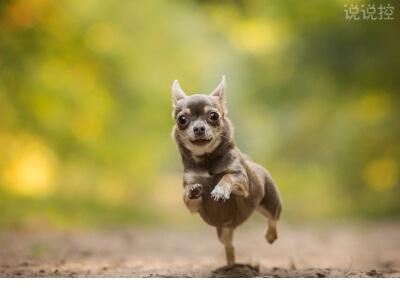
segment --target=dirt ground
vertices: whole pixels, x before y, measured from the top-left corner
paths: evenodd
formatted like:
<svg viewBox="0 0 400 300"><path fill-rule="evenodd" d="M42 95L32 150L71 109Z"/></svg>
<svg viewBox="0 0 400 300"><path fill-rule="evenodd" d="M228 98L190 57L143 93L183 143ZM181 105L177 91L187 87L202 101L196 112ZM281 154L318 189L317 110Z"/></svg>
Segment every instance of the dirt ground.
<svg viewBox="0 0 400 300"><path fill-rule="evenodd" d="M224 267L225 258L223 248L217 240L214 229L205 225L199 229L144 229L72 232L0 232L0 277L400 277L400 223L396 224L371 224L317 226L281 225L279 229L279 239L271 246L264 239L264 227L253 224L239 228L235 234L235 241L238 265L231 267Z"/></svg>

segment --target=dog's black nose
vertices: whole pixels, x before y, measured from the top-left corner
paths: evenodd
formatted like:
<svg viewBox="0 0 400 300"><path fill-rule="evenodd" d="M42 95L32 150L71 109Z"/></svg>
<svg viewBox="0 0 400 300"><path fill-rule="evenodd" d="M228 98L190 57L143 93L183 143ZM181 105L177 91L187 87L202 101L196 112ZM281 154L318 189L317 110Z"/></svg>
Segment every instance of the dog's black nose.
<svg viewBox="0 0 400 300"><path fill-rule="evenodd" d="M195 135L198 136L204 135L205 131L205 126L194 126L193 129Z"/></svg>

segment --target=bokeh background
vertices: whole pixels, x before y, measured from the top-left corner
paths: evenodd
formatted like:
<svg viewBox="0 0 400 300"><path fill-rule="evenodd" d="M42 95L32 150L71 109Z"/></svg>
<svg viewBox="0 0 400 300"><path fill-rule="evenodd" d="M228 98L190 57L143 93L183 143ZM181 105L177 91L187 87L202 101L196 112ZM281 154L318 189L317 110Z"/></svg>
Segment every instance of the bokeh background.
<svg viewBox="0 0 400 300"><path fill-rule="evenodd" d="M186 93L209 93L218 83L223 73L227 75L229 114L235 125L237 143L242 150L269 169L279 186L284 202L284 219L288 222L304 222L399 219L400 215L400 127L399 121L400 69L399 8L395 6L395 21L349 21L345 19L344 4L368 2L364 1L261 1L150 0L146 1L110 0L63 1L41 0L0 1L0 228L73 228L176 224L194 224L200 221L188 213L181 200L181 161L170 135L172 127L170 85L177 77Z"/></svg>

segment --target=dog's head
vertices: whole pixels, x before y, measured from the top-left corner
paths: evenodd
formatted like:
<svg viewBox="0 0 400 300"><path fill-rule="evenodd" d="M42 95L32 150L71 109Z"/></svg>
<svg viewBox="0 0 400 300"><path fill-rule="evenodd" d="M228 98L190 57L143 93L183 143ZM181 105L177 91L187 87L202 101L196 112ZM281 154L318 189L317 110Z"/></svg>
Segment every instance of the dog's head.
<svg viewBox="0 0 400 300"><path fill-rule="evenodd" d="M223 76L221 81L215 90L210 95L200 94L196 94L188 96L182 89L179 84L178 80L174 81L172 87L173 109L173 116L176 123L175 130L175 138L187 149L196 155L202 155L213 152L220 143L225 131L223 127L227 126L227 121L224 117L226 113L225 99L226 85L225 76Z"/></svg>

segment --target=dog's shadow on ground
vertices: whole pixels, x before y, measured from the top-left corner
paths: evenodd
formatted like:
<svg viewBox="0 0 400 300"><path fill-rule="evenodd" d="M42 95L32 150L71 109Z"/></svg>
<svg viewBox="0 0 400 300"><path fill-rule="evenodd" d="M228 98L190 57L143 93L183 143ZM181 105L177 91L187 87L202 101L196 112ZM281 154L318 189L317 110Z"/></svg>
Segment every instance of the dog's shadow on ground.
<svg viewBox="0 0 400 300"><path fill-rule="evenodd" d="M344 278L349 277L362 278L399 277L399 271L394 269L388 269L384 271L378 271L374 269L363 271L351 271L350 269L346 270L327 268L311 268L298 270L294 269L277 268L267 269L260 273L260 267L247 264L235 264L230 266L223 266L212 271L207 277L230 278L252 278L257 277L280 278L324 278L328 277L337 278Z"/></svg>
<svg viewBox="0 0 400 300"><path fill-rule="evenodd" d="M211 276L209 277L230 278L240 278L245 277L243 278L259 277L260 273L259 266L254 266L247 264L235 264L233 265L229 265L217 268L211 272Z"/></svg>

